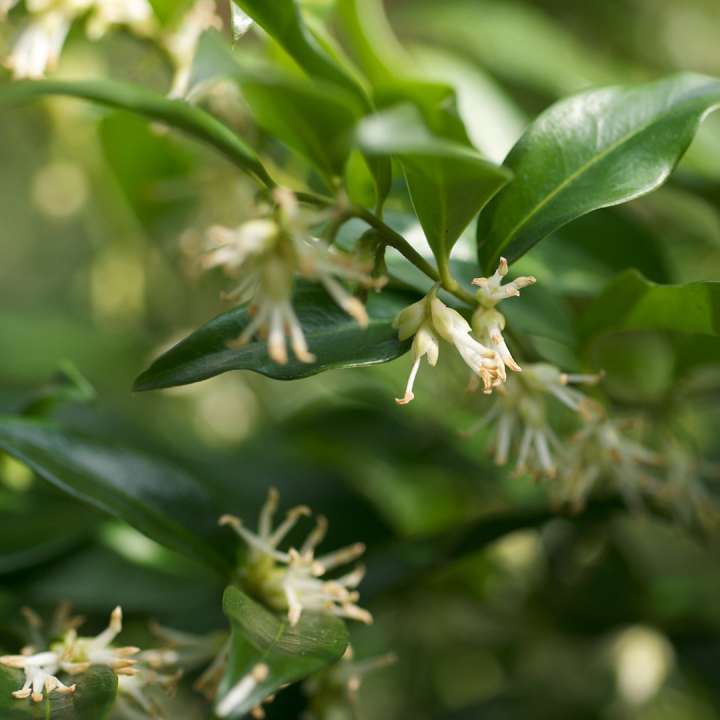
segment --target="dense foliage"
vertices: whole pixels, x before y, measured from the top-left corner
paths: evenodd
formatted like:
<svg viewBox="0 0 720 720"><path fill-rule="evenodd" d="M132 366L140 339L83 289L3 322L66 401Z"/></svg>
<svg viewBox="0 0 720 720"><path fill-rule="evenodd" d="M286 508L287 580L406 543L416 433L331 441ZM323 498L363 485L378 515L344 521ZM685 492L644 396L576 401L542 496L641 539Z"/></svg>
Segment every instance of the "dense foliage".
<svg viewBox="0 0 720 720"><path fill-rule="evenodd" d="M11 719L270 717L315 720L482 718L720 719L718 591L720 332L720 134L712 113L720 104L720 67L704 26L720 19L710 3L622 0L580 9L570 2L319 0L0 0L2 163L0 167L0 286L0 717Z"/></svg>

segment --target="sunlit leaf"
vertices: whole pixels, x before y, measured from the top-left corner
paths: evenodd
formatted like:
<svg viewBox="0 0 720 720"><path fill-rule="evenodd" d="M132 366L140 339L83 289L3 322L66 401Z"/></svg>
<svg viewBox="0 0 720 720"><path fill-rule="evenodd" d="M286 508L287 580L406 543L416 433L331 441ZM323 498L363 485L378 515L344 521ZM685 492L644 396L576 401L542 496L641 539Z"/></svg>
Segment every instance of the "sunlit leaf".
<svg viewBox="0 0 720 720"><path fill-rule="evenodd" d="M211 115L187 102L169 99L137 85L129 85L108 80L96 81L66 81L41 80L0 83L0 106L19 104L39 97L57 95L78 98L139 114L185 132L191 136L214 146L239 167L255 176L267 186L273 186L274 182L252 149L248 146L230 129Z"/></svg>
<svg viewBox="0 0 720 720"><path fill-rule="evenodd" d="M360 98L364 98L364 93L352 75L341 65L333 60L314 37L303 20L299 5L295 0L273 0L272 4L264 0L233 0L233 2L257 22L298 64L310 77L335 84L354 94Z"/></svg>
<svg viewBox="0 0 720 720"><path fill-rule="evenodd" d="M653 83L633 88L614 87L590 91L557 103L536 120L511 152L505 163L517 178L492 201L481 215L478 225L479 258L488 271L502 254L511 260L517 259L548 234L575 219L596 209L620 204L652 191L665 181L691 142L703 117L720 103L720 82L708 77L694 74L682 74Z"/></svg>
<svg viewBox="0 0 720 720"><path fill-rule="evenodd" d="M304 613L295 628L290 626L286 616L271 612L233 585L226 589L223 599L223 607L232 624L232 637L230 658L219 695L220 699L244 676L260 663L267 665L269 672L267 678L256 687L230 717L237 718L243 717L264 698L290 683L298 681L338 661L346 650L349 641L346 627L341 620L328 614Z"/></svg>

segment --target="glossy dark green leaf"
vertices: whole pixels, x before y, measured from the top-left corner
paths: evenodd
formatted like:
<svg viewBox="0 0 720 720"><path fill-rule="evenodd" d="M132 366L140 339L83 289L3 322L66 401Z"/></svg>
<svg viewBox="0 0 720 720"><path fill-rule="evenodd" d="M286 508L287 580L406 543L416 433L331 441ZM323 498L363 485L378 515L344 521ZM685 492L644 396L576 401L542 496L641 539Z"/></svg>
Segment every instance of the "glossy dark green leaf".
<svg viewBox="0 0 720 720"><path fill-rule="evenodd" d="M72 679L78 685L74 694L63 694L53 693L41 703L33 703L30 699L18 700L12 697L10 693L22 687L24 672L17 670L13 670L0 666L0 717L4 720L104 720L109 716L116 698L118 681L116 676L110 668L102 666L93 666L86 672Z"/></svg>
<svg viewBox="0 0 720 720"><path fill-rule="evenodd" d="M290 626L286 616L271 612L236 587L230 585L224 593L223 607L232 624L232 637L230 658L219 696L221 698L257 664L262 663L268 666L269 671L267 679L259 684L230 717L237 718L243 717L264 698L286 685L303 679L340 660L347 647L349 640L345 624L339 619L328 614L304 613L295 628Z"/></svg>
<svg viewBox="0 0 720 720"><path fill-rule="evenodd" d="M310 77L337 85L359 98L364 98L364 93L354 77L340 64L334 61L313 35L303 20L298 2L294 0L274 0L270 3L265 0L234 0L232 1L258 23L298 64Z"/></svg>
<svg viewBox="0 0 720 720"><path fill-rule="evenodd" d="M208 113L187 102L172 100L139 86L109 81L64 81L43 80L39 81L23 81L0 84L0 106L18 104L43 96L57 95L79 98L139 114L185 132L195 138L211 144L242 169L257 177L265 185L272 187L274 183L253 150L242 141L232 130Z"/></svg>
<svg viewBox="0 0 720 720"><path fill-rule="evenodd" d="M516 180L495 197L482 214L478 226L478 242L481 264L488 271L501 254L514 261L548 234L571 221L596 209L616 205L650 192L665 181L690 144L704 116L720 103L720 82L708 77L694 74L682 74L653 83L636 87L613 87L590 91L557 103L537 119L510 153L505 163L515 174Z"/></svg>
<svg viewBox="0 0 720 720"><path fill-rule="evenodd" d="M415 211L440 267L446 265L453 246L474 216L512 177L509 171L486 160L477 152L458 144L433 136L428 130L418 112L409 104L364 119L358 129L358 143L367 154L397 158L403 166Z"/></svg>
<svg viewBox="0 0 720 720"><path fill-rule="evenodd" d="M152 539L221 572L227 569L226 560L213 544L222 536L216 525L220 512L208 491L183 470L121 447L104 445L94 440L75 435L44 422L5 417L0 419L0 448L63 491L109 514L122 519Z"/></svg>
<svg viewBox="0 0 720 720"><path fill-rule="evenodd" d="M369 327L362 328L327 296L324 291L314 287L302 287L296 294L294 305L311 351L317 358L315 363L301 363L291 356L287 364L281 365L271 361L264 341L256 339L240 349L231 349L227 344L239 336L250 319L247 307L237 307L213 319L156 360L136 381L135 390L152 390L197 382L231 370L250 370L273 378L287 380L310 376L331 369L364 366L387 362L405 353L409 347L408 343L399 341L392 322L397 313L416 299L413 295L387 289L379 294L371 294L368 301Z"/></svg>
<svg viewBox="0 0 720 720"><path fill-rule="evenodd" d="M720 336L720 282L697 282L680 285L660 285L648 280L635 270L628 270L609 284L604 291L585 312L582 328L583 334L588 337L611 331L634 330L668 330L688 333Z"/></svg>

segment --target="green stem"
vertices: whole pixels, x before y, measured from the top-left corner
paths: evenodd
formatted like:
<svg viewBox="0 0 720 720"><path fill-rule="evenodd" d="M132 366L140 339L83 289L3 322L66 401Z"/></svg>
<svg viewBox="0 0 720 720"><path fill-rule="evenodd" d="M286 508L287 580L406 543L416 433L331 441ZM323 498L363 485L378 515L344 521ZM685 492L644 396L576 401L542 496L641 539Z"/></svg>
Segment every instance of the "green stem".
<svg viewBox="0 0 720 720"><path fill-rule="evenodd" d="M452 276L446 263L441 273L408 243L406 239L387 225L370 211L360 206L354 206L351 212L353 216L363 220L374 229L385 244L395 249L432 280L440 282L443 289L469 305L475 306L477 302L473 294L463 289Z"/></svg>

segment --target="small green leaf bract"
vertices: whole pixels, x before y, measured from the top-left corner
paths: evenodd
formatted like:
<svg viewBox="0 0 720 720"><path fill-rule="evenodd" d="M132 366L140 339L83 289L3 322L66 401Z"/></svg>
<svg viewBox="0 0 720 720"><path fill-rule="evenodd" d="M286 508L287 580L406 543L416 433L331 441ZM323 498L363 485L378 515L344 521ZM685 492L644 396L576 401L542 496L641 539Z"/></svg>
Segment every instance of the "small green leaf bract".
<svg viewBox="0 0 720 720"><path fill-rule="evenodd" d="M370 325L364 329L332 301L322 289L310 286L300 288L295 295L294 305L311 351L318 359L313 363L301 363L291 356L287 364L279 365L269 358L264 340L254 340L238 350L227 346L241 334L249 319L248 307L237 307L213 319L156 360L136 381L135 389L141 391L158 389L198 382L231 370L251 370L272 378L287 380L310 376L329 369L371 365L390 361L405 353L409 347L408 343L399 341L392 322L397 313L416 299L414 295L388 289L379 294L371 294L367 304Z"/></svg>
<svg viewBox="0 0 720 720"><path fill-rule="evenodd" d="M269 670L267 679L259 684L231 717L241 718L266 697L286 685L303 679L340 660L346 650L349 640L345 624L333 615L304 612L296 626L291 627L286 616L271 612L236 587L230 585L224 593L223 607L232 624L231 652L227 670L220 691L220 698L259 663L265 664Z"/></svg>
<svg viewBox="0 0 720 720"><path fill-rule="evenodd" d="M683 74L638 87L612 87L583 93L557 103L536 120L509 154L505 164L517 178L494 198L481 215L478 225L479 258L484 269L490 272L501 253L511 261L520 257L544 237L573 220L594 210L626 202L654 190L666 180L690 144L704 116L720 104L720 81L702 75Z"/></svg>

